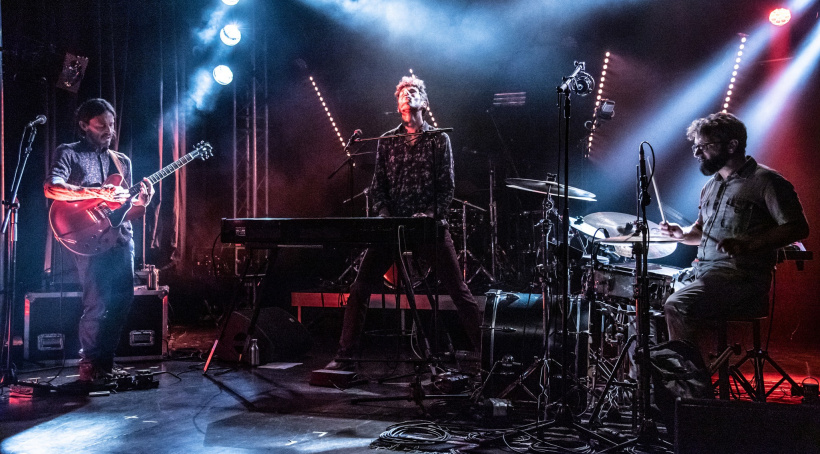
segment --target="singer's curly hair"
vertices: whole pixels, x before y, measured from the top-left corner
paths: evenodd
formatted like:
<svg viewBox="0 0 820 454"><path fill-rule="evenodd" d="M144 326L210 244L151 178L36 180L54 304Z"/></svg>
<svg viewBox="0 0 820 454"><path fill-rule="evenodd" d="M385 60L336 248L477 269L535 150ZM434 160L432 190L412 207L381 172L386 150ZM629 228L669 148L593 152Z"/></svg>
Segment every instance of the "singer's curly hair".
<svg viewBox="0 0 820 454"><path fill-rule="evenodd" d="M415 77L415 75L410 76L404 76L396 87L395 96L397 101L401 92L405 87L412 86L416 87L420 93L429 108L429 102L424 81L420 79ZM422 111L423 114L427 112L427 108L423 108Z"/></svg>
<svg viewBox="0 0 820 454"><path fill-rule="evenodd" d="M87 100L80 105L75 112L75 124L81 137L84 137L84 133L80 127L79 129L79 122L89 123L90 119L110 111L116 120L116 113L113 106L107 101L101 98L93 98Z"/></svg>
<svg viewBox="0 0 820 454"><path fill-rule="evenodd" d="M705 136L724 143L734 140L738 141L737 150L745 155L747 140L747 132L745 124L734 115L730 113L718 112L710 115L706 117L695 120L688 126L686 133L687 137L690 141L694 141L697 136Z"/></svg>

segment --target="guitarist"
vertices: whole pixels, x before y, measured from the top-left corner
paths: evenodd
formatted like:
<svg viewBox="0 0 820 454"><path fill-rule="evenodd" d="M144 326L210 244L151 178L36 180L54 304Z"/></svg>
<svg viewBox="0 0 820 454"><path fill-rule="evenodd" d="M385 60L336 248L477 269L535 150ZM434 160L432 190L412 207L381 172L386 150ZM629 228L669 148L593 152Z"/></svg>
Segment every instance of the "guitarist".
<svg viewBox="0 0 820 454"><path fill-rule="evenodd" d="M83 313L79 325L80 354L79 381L90 384L93 380L111 378L114 354L118 345L121 330L133 299L134 251L133 233L130 221L119 224L116 246L98 255L88 256L74 255L83 291ZM119 185L105 184L106 179L115 172L122 175L123 184L131 185L131 162L127 155L108 149L115 134L115 110L105 99L90 99L81 104L74 115L81 141L58 146L50 170L44 183L45 196L54 200L73 201L89 199L100 199L118 204L130 203L134 206L148 206L155 190L147 179L142 180L139 193L131 201L128 189Z"/></svg>

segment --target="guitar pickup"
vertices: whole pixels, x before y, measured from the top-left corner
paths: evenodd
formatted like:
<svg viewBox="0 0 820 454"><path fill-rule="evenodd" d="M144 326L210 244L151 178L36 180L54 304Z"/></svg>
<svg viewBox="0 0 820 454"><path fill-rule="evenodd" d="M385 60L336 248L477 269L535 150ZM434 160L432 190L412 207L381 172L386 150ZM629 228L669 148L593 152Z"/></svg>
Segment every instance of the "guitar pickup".
<svg viewBox="0 0 820 454"><path fill-rule="evenodd" d="M101 203L93 207L87 211L90 217L96 222L107 218L113 211L105 202L101 202Z"/></svg>

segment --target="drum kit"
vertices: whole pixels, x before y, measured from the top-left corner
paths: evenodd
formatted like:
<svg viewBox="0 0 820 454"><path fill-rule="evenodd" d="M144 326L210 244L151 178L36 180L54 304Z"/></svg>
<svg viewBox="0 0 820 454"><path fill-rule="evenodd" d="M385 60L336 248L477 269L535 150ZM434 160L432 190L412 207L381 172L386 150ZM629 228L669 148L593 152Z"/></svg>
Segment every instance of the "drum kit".
<svg viewBox="0 0 820 454"><path fill-rule="evenodd" d="M560 362L562 347L570 351L568 381L572 381L573 411L579 414L596 406L596 418L605 402L610 416L619 406L634 403L633 399L622 399L626 395L634 396L638 387L633 380L635 365L627 361L617 361L629 346L627 340L634 331L635 307L639 288L640 258L657 259L674 254L679 241L660 235L659 224L652 222L642 222L637 216L615 212L597 212L569 218L569 247L563 247L556 239L564 226L552 204L552 197L562 195L566 189L569 198L585 201L597 201L594 193L549 181L512 178L505 180L507 187L545 195L544 209L517 213L513 239L519 241L507 247L521 257L517 264L525 263L534 279L528 284L532 292L488 291L482 328L482 369L489 372L482 391L486 397L536 400L539 393L545 393L535 364ZM646 266L647 294L653 326L653 342L663 342L665 330L662 307L667 297L688 278L687 270L650 263ZM562 314L560 302L564 297L556 284L560 275L561 254L569 254L569 313ZM490 276L496 288L505 285L505 262L493 256L493 268L499 276ZM465 252L468 230L466 212L471 205L461 202L462 224ZM605 396L596 386L612 380L623 385ZM569 345L562 346L559 331L564 318L570 330ZM648 245L645 251L641 250L644 231L648 232ZM541 283L541 291L535 291L535 282ZM503 255L505 248L494 245L497 250Z"/></svg>

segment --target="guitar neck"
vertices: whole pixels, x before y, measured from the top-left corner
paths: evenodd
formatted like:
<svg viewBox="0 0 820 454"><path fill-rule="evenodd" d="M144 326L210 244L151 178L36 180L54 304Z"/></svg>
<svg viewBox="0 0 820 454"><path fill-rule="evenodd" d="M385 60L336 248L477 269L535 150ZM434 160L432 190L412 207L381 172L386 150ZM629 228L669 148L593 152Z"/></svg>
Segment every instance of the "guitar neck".
<svg viewBox="0 0 820 454"><path fill-rule="evenodd" d="M192 152L169 164L153 174L147 177L147 178L152 185L155 184L166 177L171 175L184 166L192 161L196 158L196 153ZM139 193L140 184L139 186L138 184L131 187L129 191L132 197Z"/></svg>

